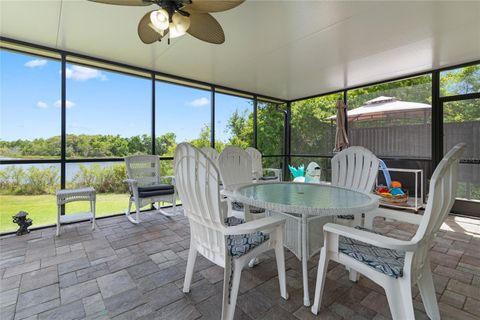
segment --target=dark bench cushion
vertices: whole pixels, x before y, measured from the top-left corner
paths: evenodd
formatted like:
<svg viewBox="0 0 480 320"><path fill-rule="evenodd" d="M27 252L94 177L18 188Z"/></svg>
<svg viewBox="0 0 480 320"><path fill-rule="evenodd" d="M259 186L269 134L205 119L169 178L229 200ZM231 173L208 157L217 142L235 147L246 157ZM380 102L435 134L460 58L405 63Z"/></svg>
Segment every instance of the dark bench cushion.
<svg viewBox="0 0 480 320"><path fill-rule="evenodd" d="M380 272L394 278L398 278L403 276L403 272L405 257L405 252L378 247L356 240L347 237L339 236L339 251ZM377 233L372 230L360 227L355 227L358 229L375 233Z"/></svg>
<svg viewBox="0 0 480 320"><path fill-rule="evenodd" d="M141 198L145 198L164 195L169 195L174 194L174 186L169 184L158 184L154 185L141 187L138 187L139 197Z"/></svg>
<svg viewBox="0 0 480 320"><path fill-rule="evenodd" d="M279 178L276 176L264 176L259 178L261 179L259 180L266 181L276 180Z"/></svg>
<svg viewBox="0 0 480 320"><path fill-rule="evenodd" d="M354 218L354 215L338 215L337 218L341 219L350 220L354 220L355 216Z"/></svg>

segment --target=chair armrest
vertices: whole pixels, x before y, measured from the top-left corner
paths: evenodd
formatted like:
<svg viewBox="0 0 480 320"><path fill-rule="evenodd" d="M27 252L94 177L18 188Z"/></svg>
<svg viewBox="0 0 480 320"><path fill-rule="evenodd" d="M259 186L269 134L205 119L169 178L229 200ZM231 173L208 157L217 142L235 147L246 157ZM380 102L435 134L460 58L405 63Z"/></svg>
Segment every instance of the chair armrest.
<svg viewBox="0 0 480 320"><path fill-rule="evenodd" d="M389 209L382 208L378 208L374 210L366 213L365 212L366 221L372 221L376 217L384 217L384 218L396 220L408 223L413 224L419 225L423 219L423 215L409 213L405 212L401 212ZM371 228L371 223L370 226Z"/></svg>
<svg viewBox="0 0 480 320"><path fill-rule="evenodd" d="M134 196L137 200L138 196L138 181L134 179L128 179L124 180L128 185L128 187L130 194Z"/></svg>
<svg viewBox="0 0 480 320"><path fill-rule="evenodd" d="M220 195L224 196L225 198L229 198L233 197L233 192L229 190L225 189L224 189L220 191Z"/></svg>
<svg viewBox="0 0 480 320"><path fill-rule="evenodd" d="M233 195L233 191L244 186L251 185L251 183L242 183L240 184L224 185L224 186L223 190L220 191L220 195L221 194L228 197L230 196L231 198Z"/></svg>
<svg viewBox="0 0 480 320"><path fill-rule="evenodd" d="M126 179L123 181L133 187L135 186L135 188L138 184L138 181L134 179Z"/></svg>
<svg viewBox="0 0 480 320"><path fill-rule="evenodd" d="M369 232L342 225L330 223L324 224L324 231L332 233L352 239L364 242L378 247L402 251L415 251L417 244L413 242L409 241L400 240Z"/></svg>
<svg viewBox="0 0 480 320"><path fill-rule="evenodd" d="M281 181L283 180L282 173L282 169L276 168L265 168L264 171L269 172L273 172L275 176L279 178L280 182Z"/></svg>
<svg viewBox="0 0 480 320"><path fill-rule="evenodd" d="M264 168L264 172L265 171L269 172L268 171L276 173L281 172L281 169L277 168Z"/></svg>
<svg viewBox="0 0 480 320"><path fill-rule="evenodd" d="M233 235L246 234L255 232L260 231L266 231L274 229L285 224L285 218L279 217L267 217L262 219L254 220L245 223L230 227L225 228L225 235Z"/></svg>
<svg viewBox="0 0 480 320"><path fill-rule="evenodd" d="M231 201L226 197L224 196L220 198L220 202L226 202Z"/></svg>

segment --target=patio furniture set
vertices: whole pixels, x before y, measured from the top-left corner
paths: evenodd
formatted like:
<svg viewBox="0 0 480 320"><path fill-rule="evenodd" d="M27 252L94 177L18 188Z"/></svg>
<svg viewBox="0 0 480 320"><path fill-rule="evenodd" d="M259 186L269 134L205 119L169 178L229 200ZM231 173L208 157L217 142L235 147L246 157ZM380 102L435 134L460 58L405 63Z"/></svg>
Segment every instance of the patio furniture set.
<svg viewBox="0 0 480 320"><path fill-rule="evenodd" d="M140 223L140 207L157 202L157 211L167 215L159 206L160 201L170 202L174 209L178 196L190 225L190 246L183 288L184 293L189 293L197 253L224 269L222 319L233 319L242 270L247 265L252 267L259 262L257 257L272 248L275 252L281 297L288 300L285 270L284 246L290 249L302 263L304 306L310 306L307 261L320 250L314 301L310 311L316 315L319 311L329 259L346 266L351 281L358 281L360 273L384 288L393 319L414 319L411 289L412 284L417 283L428 316L432 319L440 318L427 252L437 232L453 205L456 189L458 163L465 146L461 143L448 152L435 171L430 182L430 192L424 215L419 215L380 208L378 198L372 191L377 177L379 161L373 153L363 147L350 147L332 157L332 183L318 182L312 183L282 182L281 171L277 169L263 169L261 152L253 148L243 149L229 145L220 154L210 146L201 150L187 143L177 145L174 163L175 177L163 177L170 180L171 184L162 183L158 156L133 156L125 158L128 176L127 181L131 193L126 217L134 224ZM57 191L58 217L57 236L61 223L90 218L94 229L95 211L95 190L91 188ZM378 216L419 225L416 235L409 241L400 240L377 234L373 229L373 219ZM90 212L78 215L61 215L61 207L67 202L85 200L90 202ZM129 212L135 203L135 218ZM274 175L264 176L264 171L270 171Z"/></svg>

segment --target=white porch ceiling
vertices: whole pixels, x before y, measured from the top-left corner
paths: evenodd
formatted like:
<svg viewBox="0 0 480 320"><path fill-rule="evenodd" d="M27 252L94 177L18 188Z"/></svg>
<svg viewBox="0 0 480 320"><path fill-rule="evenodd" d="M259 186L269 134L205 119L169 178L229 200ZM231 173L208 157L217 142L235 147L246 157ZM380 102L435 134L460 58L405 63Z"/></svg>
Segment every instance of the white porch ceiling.
<svg viewBox="0 0 480 320"><path fill-rule="evenodd" d="M129 7L105 5L82 0L0 0L1 10L0 35L7 37L159 71L188 78L288 100L427 70L480 59L480 1L382 1L299 1L249 0L235 9L214 15L223 26L227 41L221 45L207 44L188 35L173 40L169 46L166 42L144 45L137 36L137 24L143 14L155 7Z"/></svg>

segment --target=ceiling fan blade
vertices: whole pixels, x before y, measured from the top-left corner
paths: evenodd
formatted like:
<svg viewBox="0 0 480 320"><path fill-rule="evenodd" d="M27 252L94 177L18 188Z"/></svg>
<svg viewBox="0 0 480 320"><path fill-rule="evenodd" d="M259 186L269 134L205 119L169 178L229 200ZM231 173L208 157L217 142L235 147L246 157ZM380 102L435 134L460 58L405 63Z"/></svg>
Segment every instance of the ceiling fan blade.
<svg viewBox="0 0 480 320"><path fill-rule="evenodd" d="M149 0L90 0L88 1L106 4L116 5L135 6L147 6L152 4L153 3Z"/></svg>
<svg viewBox="0 0 480 320"><path fill-rule="evenodd" d="M190 26L187 31L191 35L195 37L200 40L211 43L216 44L221 44L225 42L225 37L224 32L221 26L215 18L211 15L207 13L191 13L190 18Z"/></svg>
<svg viewBox="0 0 480 320"><path fill-rule="evenodd" d="M192 3L185 6L185 9L188 11L203 13L214 12L219 12L228 10L238 6L238 5L242 4L245 0L229 0L225 1L219 0L192 0Z"/></svg>
<svg viewBox="0 0 480 320"><path fill-rule="evenodd" d="M165 36L159 33L150 26L151 21L150 20L150 14L154 11L150 11L143 16L138 25L138 34L142 42L146 44L150 44L160 40Z"/></svg>

